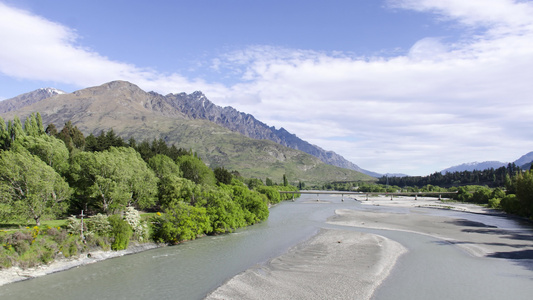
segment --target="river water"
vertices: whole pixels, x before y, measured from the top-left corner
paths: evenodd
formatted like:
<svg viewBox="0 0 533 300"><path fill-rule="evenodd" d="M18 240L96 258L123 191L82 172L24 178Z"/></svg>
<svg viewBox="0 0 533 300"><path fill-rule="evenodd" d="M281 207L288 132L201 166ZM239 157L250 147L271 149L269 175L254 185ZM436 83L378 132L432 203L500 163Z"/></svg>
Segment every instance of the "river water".
<svg viewBox="0 0 533 300"><path fill-rule="evenodd" d="M41 277L0 287L0 299L196 299L200 299L232 277L257 264L261 264L287 251L290 247L311 237L321 228L339 228L379 234L397 241L407 247L409 252L401 257L391 275L376 292L374 299L531 299L533 292L533 266L520 261L490 258L476 258L456 247L431 237L405 232L342 227L326 224L326 219L334 214L335 209L355 209L388 211L403 210L396 208L362 206L354 200L341 201L341 197L321 195L319 199L330 203L316 203L314 195L304 195L294 202L284 202L270 209L270 218L265 222L243 229L231 234L203 238L175 246L156 249L112 259ZM427 213L457 217L509 229L521 228L518 223L498 217L427 209Z"/></svg>

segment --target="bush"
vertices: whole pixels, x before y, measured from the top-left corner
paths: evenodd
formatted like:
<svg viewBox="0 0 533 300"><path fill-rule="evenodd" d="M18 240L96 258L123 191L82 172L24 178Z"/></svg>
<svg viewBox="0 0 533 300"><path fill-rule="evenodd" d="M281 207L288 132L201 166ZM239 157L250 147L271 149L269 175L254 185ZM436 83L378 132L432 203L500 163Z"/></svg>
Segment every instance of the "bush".
<svg viewBox="0 0 533 300"><path fill-rule="evenodd" d="M112 236L114 239L111 245L111 249L116 251L125 249L128 247L131 236L132 238L133 231L130 225L119 215L112 215L107 218L112 227L111 232Z"/></svg>
<svg viewBox="0 0 533 300"><path fill-rule="evenodd" d="M112 229L112 227L106 215L99 213L98 214L89 218L85 223L87 228L87 232L101 236L106 236L110 234Z"/></svg>
<svg viewBox="0 0 533 300"><path fill-rule="evenodd" d="M516 196L515 194L510 194L505 197L501 200L500 204L502 208L505 212L513 214L517 214L520 213L521 207L520 202Z"/></svg>
<svg viewBox="0 0 533 300"><path fill-rule="evenodd" d="M68 258L69 257L78 255L79 251L83 250L83 245L80 240L80 236L78 235L71 235L61 244L60 249L64 257Z"/></svg>
<svg viewBox="0 0 533 300"><path fill-rule="evenodd" d="M133 231L133 235L135 239L141 242L146 241L149 237L149 230L147 224L141 220L141 216L139 212L133 207L130 206L126 208L124 218L128 223L131 227Z"/></svg>
<svg viewBox="0 0 533 300"><path fill-rule="evenodd" d="M256 191L267 196L269 203L274 204L278 203L281 201L281 197L279 192L275 187L269 186L258 186L257 188L256 186Z"/></svg>
<svg viewBox="0 0 533 300"><path fill-rule="evenodd" d="M501 198L490 198L488 202L488 206L491 208L495 208L497 209L501 208L500 204L501 200Z"/></svg>
<svg viewBox="0 0 533 300"><path fill-rule="evenodd" d="M210 221L205 208L203 207L195 207L183 202L179 202L169 206L164 215L153 217L153 239L158 242L162 243L175 244L185 240L193 240L197 237L211 230L209 222Z"/></svg>
<svg viewBox="0 0 533 300"><path fill-rule="evenodd" d="M477 190L476 190L472 196L471 201L478 204L488 204L489 200L491 197L492 192L489 188L483 187L481 187Z"/></svg>

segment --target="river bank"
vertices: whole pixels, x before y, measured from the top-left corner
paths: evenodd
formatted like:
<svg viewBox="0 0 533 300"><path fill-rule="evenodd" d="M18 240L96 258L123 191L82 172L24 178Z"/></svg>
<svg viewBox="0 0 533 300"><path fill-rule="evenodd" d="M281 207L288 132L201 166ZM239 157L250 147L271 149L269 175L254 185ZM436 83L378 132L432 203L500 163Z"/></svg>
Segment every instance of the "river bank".
<svg viewBox="0 0 533 300"><path fill-rule="evenodd" d="M7 284L38 277L74 268L108 259L136 253L160 247L160 245L153 243L145 243L143 244L130 245L127 250L113 251L108 251L98 250L85 253L73 258L67 258L57 259L47 265L42 265L34 268L22 269L19 267L13 267L8 269L0 270L0 286Z"/></svg>

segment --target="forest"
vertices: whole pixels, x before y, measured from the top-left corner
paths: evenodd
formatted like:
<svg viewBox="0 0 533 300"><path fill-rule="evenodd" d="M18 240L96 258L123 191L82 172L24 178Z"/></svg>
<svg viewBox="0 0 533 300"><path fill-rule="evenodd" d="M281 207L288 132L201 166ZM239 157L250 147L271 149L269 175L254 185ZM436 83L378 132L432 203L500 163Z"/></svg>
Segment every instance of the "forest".
<svg viewBox="0 0 533 300"><path fill-rule="evenodd" d="M221 167L209 168L193 151L167 145L163 139L138 142L131 138L127 142L115 135L112 129L95 136L91 134L85 137L79 129L68 121L60 131L51 123L45 128L39 113L34 113L23 122L17 117L7 123L0 117L0 230L0 269L13 266L29 267L48 262L58 257L68 257L95 248L118 250L125 249L131 241L174 244L204 235L222 234L266 220L269 214L268 206L291 196L277 191L297 191L296 187L289 185L285 175L281 185L274 184L270 178L267 186L259 179L242 178L237 171L229 171ZM11 228L18 225L17 231Z"/></svg>

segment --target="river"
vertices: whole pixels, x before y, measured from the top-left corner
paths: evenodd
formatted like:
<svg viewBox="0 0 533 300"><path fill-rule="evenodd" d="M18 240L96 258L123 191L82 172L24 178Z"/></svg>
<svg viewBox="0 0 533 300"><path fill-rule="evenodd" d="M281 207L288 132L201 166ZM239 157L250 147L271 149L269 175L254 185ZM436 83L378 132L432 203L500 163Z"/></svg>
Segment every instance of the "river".
<svg viewBox="0 0 533 300"><path fill-rule="evenodd" d="M257 264L261 264L285 252L292 246L309 238L321 228L342 228L326 223L326 219L334 214L335 209L352 209L393 211L402 209L382 207L365 207L353 200L340 201L342 197L321 195L319 199L330 203L312 203L317 195L305 195L293 202L285 202L271 208L269 219L265 222L224 235L205 237L175 246L165 247L112 259L41 277L0 287L0 299L191 299L200 299L232 277ZM341 227L345 229L374 233L396 240L408 248L409 252L401 257L391 275L376 292L374 299L530 299L533 294L533 268L519 261L490 258L475 258L457 247L434 238L414 233ZM521 228L516 222L496 217L427 209L428 213L467 219L505 228Z"/></svg>

